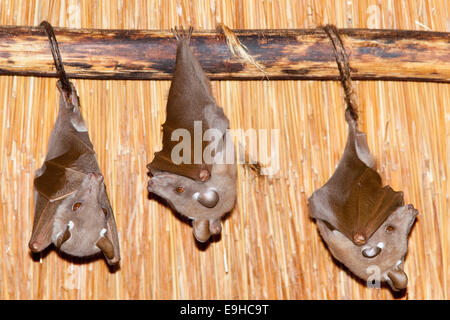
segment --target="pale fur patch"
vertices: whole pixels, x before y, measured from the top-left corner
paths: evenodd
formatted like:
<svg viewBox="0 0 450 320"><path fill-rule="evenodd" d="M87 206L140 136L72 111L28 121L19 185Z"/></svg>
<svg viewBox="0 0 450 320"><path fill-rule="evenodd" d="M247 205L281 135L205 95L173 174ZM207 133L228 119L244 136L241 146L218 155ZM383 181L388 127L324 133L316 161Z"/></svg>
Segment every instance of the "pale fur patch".
<svg viewBox="0 0 450 320"><path fill-rule="evenodd" d="M74 119L71 119L71 122L74 128L79 132L86 132L88 131L87 128L83 122L79 123Z"/></svg>

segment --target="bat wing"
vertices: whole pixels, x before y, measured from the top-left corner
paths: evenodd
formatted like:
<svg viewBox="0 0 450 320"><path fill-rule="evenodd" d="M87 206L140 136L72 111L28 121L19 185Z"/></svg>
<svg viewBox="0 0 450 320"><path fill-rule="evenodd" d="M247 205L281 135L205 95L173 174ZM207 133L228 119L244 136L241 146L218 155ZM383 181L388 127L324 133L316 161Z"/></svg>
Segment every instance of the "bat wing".
<svg viewBox="0 0 450 320"><path fill-rule="evenodd" d="M43 166L40 170L40 174L34 179L35 195L35 211L32 235L29 244L30 249L35 252L41 251L50 245L55 214L61 200L77 190L86 176L85 171L81 169L82 163L94 156L86 154L86 150L78 148L76 144L72 144L72 146L67 152L56 158L45 161Z"/></svg>
<svg viewBox="0 0 450 320"><path fill-rule="evenodd" d="M52 241L51 237L52 237L54 217L59 204L59 202L51 202L44 196L38 192L35 192L35 212L33 225L33 229L29 244L30 249L34 252L39 252L43 250L50 245Z"/></svg>
<svg viewBox="0 0 450 320"><path fill-rule="evenodd" d="M309 201L310 212L312 217L323 221L330 227L338 230L351 240L358 245L364 244L381 225L398 207L403 205L403 192L395 192L388 186L383 187L380 176L373 168L374 162L367 145L366 135L357 130L356 123L347 118L349 129L348 140L343 155L335 172L323 187L314 192Z"/></svg>
<svg viewBox="0 0 450 320"><path fill-rule="evenodd" d="M223 135L229 126L228 120L223 112L222 108L217 106L211 92L210 83L197 60L194 56L187 40L181 39L178 44L176 62L173 79L170 88L167 106L167 117L163 127L163 149L155 154L155 159L147 166L150 170L154 169L156 170L167 171L196 180L202 180L199 173L206 169L210 175L212 164L205 163L203 156L203 151L209 143L203 141L203 135L206 130L214 128L220 131ZM172 141L172 135L176 129L186 129L190 136L190 162L186 163L176 164L172 159L172 149L181 141ZM197 143L201 144L201 149L195 147ZM198 149L202 150L199 158L198 154Z"/></svg>
<svg viewBox="0 0 450 320"><path fill-rule="evenodd" d="M399 207L403 205L403 197L402 192L395 192L388 186L382 187L381 179L377 172L371 168L367 168L364 172L357 180L353 182L351 193L341 210L336 210L337 222L336 228L356 243L365 243L389 216Z"/></svg>
<svg viewBox="0 0 450 320"><path fill-rule="evenodd" d="M58 157L45 161L41 175L37 177L34 182L35 187L38 192L50 201L55 201L64 198L78 189L80 185L85 178L87 173L91 172L95 172L92 167L94 163L96 167L95 154L79 148L76 144L72 144L70 149L65 153Z"/></svg>

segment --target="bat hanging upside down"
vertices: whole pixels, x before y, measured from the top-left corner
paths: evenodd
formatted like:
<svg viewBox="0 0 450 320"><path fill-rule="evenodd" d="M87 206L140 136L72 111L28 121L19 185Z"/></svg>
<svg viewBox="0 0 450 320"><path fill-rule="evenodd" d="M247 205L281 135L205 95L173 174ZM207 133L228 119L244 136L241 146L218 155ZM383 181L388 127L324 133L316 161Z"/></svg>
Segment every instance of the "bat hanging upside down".
<svg viewBox="0 0 450 320"><path fill-rule="evenodd" d="M29 245L30 249L34 252L40 252L52 243L61 251L69 255L79 257L91 256L103 251L109 265L116 264L120 261L119 245L114 216L106 191L90 138L79 108L79 101L75 87L70 82L70 88L65 88L59 80L57 85L61 95L58 115L48 143L48 151L43 166L38 170L34 181L35 191L35 212L33 229Z"/></svg>
<svg viewBox="0 0 450 320"><path fill-rule="evenodd" d="M386 282L396 291L406 288L408 280L406 274L403 270L403 265L408 246L408 236L417 214L417 210L411 205L404 205L402 192L395 192L388 186L382 187L381 178L375 170L375 162L368 148L366 134L357 130L356 120L352 118L351 112L346 111L346 119L348 126L348 140L342 157L333 175L323 187L315 191L308 201L311 217L315 219L321 235L334 257L346 266L361 279L369 280L378 273L380 282Z"/></svg>
<svg viewBox="0 0 450 320"><path fill-rule="evenodd" d="M189 46L191 29L188 35L176 34L178 42L175 68L167 103L167 116L166 121L163 125L163 149L156 153L153 161L147 166L152 176L148 184L148 191L156 194L166 200L170 206L183 215L193 220L194 237L201 242L206 242L210 236L221 233L221 218L234 208L236 197L236 165L234 160L230 163L226 163L226 153L235 147L227 139L226 131L229 127L229 122L222 109L217 106L212 94L209 81ZM196 124L201 127L201 138L205 136L205 132L212 129L216 132L214 144L213 161L209 162L202 157L202 161L195 163L195 141L191 141L190 149L182 152L190 151L191 156L188 161L181 163L176 163L173 158L173 151L179 141L173 141L172 136L178 128L188 133L190 138L195 139ZM201 144L201 157L208 146L202 139Z"/></svg>

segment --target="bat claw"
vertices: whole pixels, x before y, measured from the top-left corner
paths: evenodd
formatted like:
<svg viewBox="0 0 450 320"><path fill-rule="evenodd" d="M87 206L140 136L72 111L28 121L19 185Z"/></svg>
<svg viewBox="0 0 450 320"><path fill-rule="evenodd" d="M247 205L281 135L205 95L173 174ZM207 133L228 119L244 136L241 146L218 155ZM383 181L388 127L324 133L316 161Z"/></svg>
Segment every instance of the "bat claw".
<svg viewBox="0 0 450 320"><path fill-rule="evenodd" d="M355 233L353 237L353 242L357 245L362 245L366 243L366 239L365 239L364 235L363 235L360 233Z"/></svg>
<svg viewBox="0 0 450 320"><path fill-rule="evenodd" d="M30 251L31 250L33 252L39 252L39 242L37 241L35 241L29 244Z"/></svg>
<svg viewBox="0 0 450 320"><path fill-rule="evenodd" d="M210 174L208 170L204 169L200 171L199 175L200 181L204 182L205 181L209 179L210 178Z"/></svg>
<svg viewBox="0 0 450 320"><path fill-rule="evenodd" d="M187 40L189 44L193 29L193 28L191 25L187 31L186 31L182 28L179 29L176 27L173 28L172 31L174 34L175 38L179 41L183 40Z"/></svg>

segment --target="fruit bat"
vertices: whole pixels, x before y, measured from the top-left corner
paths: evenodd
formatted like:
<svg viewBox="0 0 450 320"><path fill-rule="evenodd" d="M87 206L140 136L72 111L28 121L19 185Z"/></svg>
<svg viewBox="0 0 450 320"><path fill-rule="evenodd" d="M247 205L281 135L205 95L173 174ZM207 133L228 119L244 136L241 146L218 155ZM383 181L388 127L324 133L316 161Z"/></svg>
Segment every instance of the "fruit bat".
<svg viewBox="0 0 450 320"><path fill-rule="evenodd" d="M348 138L343 155L334 173L324 186L314 192L308 200L310 216L315 219L320 233L334 257L345 265L352 272L361 279L370 280L372 267L378 267L381 282L387 282L395 292L406 288L408 279L403 269L403 264L407 249L408 236L418 211L411 205L404 205L402 192L395 192L388 186L382 186L381 178L375 170L375 162L368 148L366 134L357 130L357 121L349 108L346 112L346 119L348 126Z"/></svg>
<svg viewBox="0 0 450 320"><path fill-rule="evenodd" d="M211 235L219 234L221 230L221 218L234 208L236 197L236 166L235 161L225 161L227 152L232 149L234 153L234 146L226 132L229 127L229 122L222 109L217 106L212 94L209 80L204 73L198 61L194 56L189 44L192 28L188 34L180 33L176 30L177 48L175 67L168 98L166 120L163 126L163 149L155 154L153 161L147 165L151 175L148 185L148 191L165 199L172 208L193 220L193 229L195 238L200 242L206 242ZM173 152L179 143L173 136L180 130L189 134L190 146L183 151L183 159L188 160L180 162L173 159ZM211 129L215 130L215 141L211 142L216 146L211 151L212 161L206 161L202 154L211 146L206 139L201 138ZM200 159L196 159L197 152L200 151Z"/></svg>
<svg viewBox="0 0 450 320"><path fill-rule="evenodd" d="M29 245L32 252L40 252L52 243L61 251L69 255L79 257L91 256L102 251L109 265L117 264L120 260L119 246L114 215L106 191L90 138L85 124L80 112L79 101L75 87L69 81L66 85L60 80L57 84L60 95L60 101L59 112L49 140L47 154L43 165L37 172L34 180L35 196L35 209L33 229Z"/></svg>

